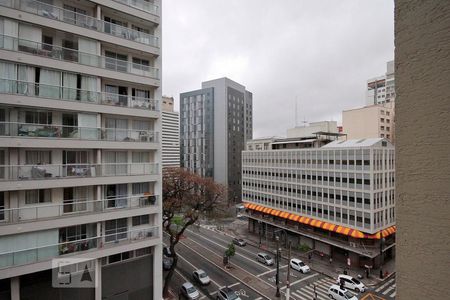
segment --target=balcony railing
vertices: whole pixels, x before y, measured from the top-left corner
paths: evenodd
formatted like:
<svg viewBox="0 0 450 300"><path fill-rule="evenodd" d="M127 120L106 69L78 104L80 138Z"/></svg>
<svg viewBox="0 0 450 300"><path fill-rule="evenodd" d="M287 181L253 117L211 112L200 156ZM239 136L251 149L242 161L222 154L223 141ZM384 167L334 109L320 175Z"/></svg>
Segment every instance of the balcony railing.
<svg viewBox="0 0 450 300"><path fill-rule="evenodd" d="M81 252L95 249L99 250L103 248L112 247L117 244L121 244L134 241L158 238L159 236L157 225L145 228L121 231L121 228L116 229L114 233L108 234L102 236L92 237L71 241L25 249L16 249L0 253L0 269L44 261L57 257L72 253Z"/></svg>
<svg viewBox="0 0 450 300"><path fill-rule="evenodd" d="M94 17L58 7L34 0L5 0L0 1L0 5L9 7L51 19L104 33L117 37L143 44L152 46L159 47L159 39L153 35L122 26L113 23L100 20Z"/></svg>
<svg viewBox="0 0 450 300"><path fill-rule="evenodd" d="M159 101L147 98L110 93L84 90L80 89L29 82L17 80L4 79L0 79L0 93L5 94L13 94L52 99L78 102L116 106L143 109L155 111L159 111Z"/></svg>
<svg viewBox="0 0 450 300"><path fill-rule="evenodd" d="M158 164L154 163L106 163L102 164L64 164L60 165L56 164L24 165L6 165L0 166L0 180L34 180L68 178L100 177L117 176L153 175L159 174Z"/></svg>
<svg viewBox="0 0 450 300"><path fill-rule="evenodd" d="M20 123L15 122L0 122L0 136L21 137L47 138L58 139L94 140L109 141L132 142L139 142L154 143L158 141L158 133L147 130L124 129L116 128L104 128L92 127L72 126L48 124Z"/></svg>
<svg viewBox="0 0 450 300"><path fill-rule="evenodd" d="M16 51L53 59L61 61L65 61L119 72L159 79L159 69L146 65L140 64L118 59L79 51L75 49L66 48L50 44L41 43L37 42L4 35L0 35L0 48L2 49Z"/></svg>
<svg viewBox="0 0 450 300"><path fill-rule="evenodd" d="M127 5L134 8L148 12L157 16L159 11L158 6L151 2L143 0L113 0L113 1Z"/></svg>
<svg viewBox="0 0 450 300"><path fill-rule="evenodd" d="M74 215L108 212L119 209L129 209L156 206L158 205L158 196L142 194L140 195L112 197L105 199L97 200L77 199L63 200L63 203L55 203L35 205L29 206L29 205L17 208L0 208L0 225L5 225L17 223L33 221L45 219L50 219L66 217L70 217Z"/></svg>

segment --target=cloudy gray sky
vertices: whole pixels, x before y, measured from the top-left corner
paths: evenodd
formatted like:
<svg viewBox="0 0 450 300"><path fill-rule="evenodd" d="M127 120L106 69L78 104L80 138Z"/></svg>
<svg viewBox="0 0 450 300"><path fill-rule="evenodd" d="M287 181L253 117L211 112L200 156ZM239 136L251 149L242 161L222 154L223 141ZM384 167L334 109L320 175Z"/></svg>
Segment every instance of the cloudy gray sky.
<svg viewBox="0 0 450 300"><path fill-rule="evenodd" d="M178 105L179 93L200 88L203 81L226 76L242 84L253 93L254 109L254 137L274 135L285 135L286 129L295 126L295 102L297 97L299 121L340 120L342 110L364 105L366 79L386 73L386 61L393 59L394 51L394 0L199 0L163 0L163 94L175 97Z"/></svg>

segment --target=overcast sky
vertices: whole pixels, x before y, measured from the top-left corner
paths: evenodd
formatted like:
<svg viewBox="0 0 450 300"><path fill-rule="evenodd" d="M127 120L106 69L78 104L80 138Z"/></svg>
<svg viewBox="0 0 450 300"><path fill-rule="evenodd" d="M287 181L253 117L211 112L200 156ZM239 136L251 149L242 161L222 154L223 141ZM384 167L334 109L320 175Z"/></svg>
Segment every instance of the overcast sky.
<svg viewBox="0 0 450 300"><path fill-rule="evenodd" d="M394 0L192 0L163 0L163 94L175 97L178 108L179 93L201 88L201 82L221 77L227 77L242 84L253 93L254 137L277 135L285 136L287 128L295 126L295 100L298 102L298 125L304 120L311 122L323 120L335 120L340 122L342 110L364 105L366 79L384 74L386 70L386 62L394 58Z"/></svg>

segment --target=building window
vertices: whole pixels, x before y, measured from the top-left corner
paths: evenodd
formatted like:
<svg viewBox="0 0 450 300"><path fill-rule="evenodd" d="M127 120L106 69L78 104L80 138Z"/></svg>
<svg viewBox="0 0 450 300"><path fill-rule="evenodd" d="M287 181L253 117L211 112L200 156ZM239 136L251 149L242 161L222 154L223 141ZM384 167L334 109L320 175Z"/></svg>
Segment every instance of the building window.
<svg viewBox="0 0 450 300"><path fill-rule="evenodd" d="M105 241L107 242L116 241L127 238L128 225L127 224L127 218L121 218L123 219L110 220L105 222Z"/></svg>
<svg viewBox="0 0 450 300"><path fill-rule="evenodd" d="M132 226L137 226L147 224L149 224L150 220L149 219L149 215L143 215L139 216L134 216L132 219Z"/></svg>
<svg viewBox="0 0 450 300"><path fill-rule="evenodd" d="M25 191L25 203L28 204L34 204L51 202L51 190L49 189L39 189L37 190L29 190Z"/></svg>

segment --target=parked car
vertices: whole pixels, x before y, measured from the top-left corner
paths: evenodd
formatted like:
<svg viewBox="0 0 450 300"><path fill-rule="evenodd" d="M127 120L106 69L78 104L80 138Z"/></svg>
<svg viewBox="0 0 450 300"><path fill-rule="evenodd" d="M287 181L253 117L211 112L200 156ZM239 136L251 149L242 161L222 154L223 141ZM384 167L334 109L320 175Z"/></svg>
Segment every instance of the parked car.
<svg viewBox="0 0 450 300"><path fill-rule="evenodd" d="M194 286L190 282L186 282L181 286L180 291L181 295L182 295L187 299L198 299L200 296L200 294Z"/></svg>
<svg viewBox="0 0 450 300"><path fill-rule="evenodd" d="M258 253L257 256L257 260L262 263L269 266L274 264L274 259L273 261L272 257L265 253Z"/></svg>
<svg viewBox="0 0 450 300"><path fill-rule="evenodd" d="M358 300L358 298L344 288L342 288L338 285L331 285L329 289L328 290L328 297L329 295L330 299L339 300Z"/></svg>
<svg viewBox="0 0 450 300"><path fill-rule="evenodd" d="M341 285L341 284L346 288L351 289L359 293L360 292L362 293L366 291L367 289L363 283L357 279L354 278L348 275L339 275L338 278L337 284Z"/></svg>
<svg viewBox="0 0 450 300"><path fill-rule="evenodd" d="M209 277L206 273L206 272L200 269L193 271L193 278L199 283L203 285L207 285L210 284L210 280L211 281Z"/></svg>
<svg viewBox="0 0 450 300"><path fill-rule="evenodd" d="M234 238L233 241L234 244L242 247L245 246L246 246L246 241L240 238Z"/></svg>
<svg viewBox="0 0 450 300"><path fill-rule="evenodd" d="M236 292L231 289L227 287L226 287L224 288L223 288L218 291L216 299L219 300L241 300L241 298L236 295Z"/></svg>
<svg viewBox="0 0 450 300"><path fill-rule="evenodd" d="M164 255L163 258L163 269L165 270L169 270L171 267L173 263L173 258L169 257L168 257Z"/></svg>
<svg viewBox="0 0 450 300"><path fill-rule="evenodd" d="M310 272L310 268L308 265L304 264L304 262L299 259L294 258L290 260L290 267L295 270L296 270L304 274Z"/></svg>
<svg viewBox="0 0 450 300"><path fill-rule="evenodd" d="M170 249L171 248L167 246L163 248L163 255L170 257L172 254Z"/></svg>

